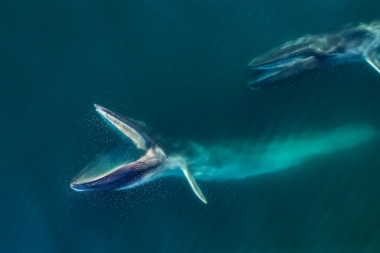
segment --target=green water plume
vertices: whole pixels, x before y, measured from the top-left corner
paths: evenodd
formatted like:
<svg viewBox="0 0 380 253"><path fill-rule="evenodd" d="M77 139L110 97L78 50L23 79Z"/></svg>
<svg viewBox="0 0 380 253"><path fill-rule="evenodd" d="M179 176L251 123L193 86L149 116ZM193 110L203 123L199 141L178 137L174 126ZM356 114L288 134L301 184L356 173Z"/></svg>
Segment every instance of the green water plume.
<svg viewBox="0 0 380 253"><path fill-rule="evenodd" d="M345 126L326 132L317 131L313 132L309 131L289 136L279 135L269 139L265 138L258 140L254 143L241 140L231 140L213 144L202 147L194 144L198 151L200 157L203 157L191 167L194 174L197 179L204 180L241 179L265 173L274 172L291 168L309 161L315 158L322 158L327 155L332 155L337 152L354 147L369 140L376 135L376 131L372 127L366 126Z"/></svg>

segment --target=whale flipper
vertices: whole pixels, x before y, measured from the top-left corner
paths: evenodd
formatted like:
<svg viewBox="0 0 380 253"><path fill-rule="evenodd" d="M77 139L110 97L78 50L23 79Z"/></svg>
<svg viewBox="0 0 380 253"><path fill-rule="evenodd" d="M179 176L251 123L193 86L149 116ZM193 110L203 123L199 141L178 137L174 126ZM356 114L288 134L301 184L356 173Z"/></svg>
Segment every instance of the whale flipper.
<svg viewBox="0 0 380 253"><path fill-rule="evenodd" d="M187 166L181 166L181 168L192 189L199 199L206 204L207 204L207 201L203 194L194 177L190 171Z"/></svg>
<svg viewBox="0 0 380 253"><path fill-rule="evenodd" d="M365 58L368 63L379 73L380 73L380 59L379 61L380 55L379 50L371 50L367 55Z"/></svg>

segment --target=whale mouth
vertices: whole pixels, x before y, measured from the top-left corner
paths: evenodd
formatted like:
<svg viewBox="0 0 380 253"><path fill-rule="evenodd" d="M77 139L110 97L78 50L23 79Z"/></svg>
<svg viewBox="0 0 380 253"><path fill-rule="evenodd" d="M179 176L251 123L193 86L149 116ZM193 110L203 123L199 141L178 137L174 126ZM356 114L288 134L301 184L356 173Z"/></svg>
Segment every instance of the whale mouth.
<svg viewBox="0 0 380 253"><path fill-rule="evenodd" d="M290 41L257 57L250 62L249 66L252 70L252 77L248 84L251 88L255 89L280 81L287 79L292 77L315 69L324 65L329 56L327 52L326 40L323 37L311 35L307 35L296 40Z"/></svg>
<svg viewBox="0 0 380 253"><path fill-rule="evenodd" d="M98 162L91 164L75 177L70 184L71 189L78 191L107 191L129 189L149 182L164 175L172 175L167 170L179 169L182 171L193 191L202 202L207 204L207 201L195 179L187 165L186 159L182 159L182 156L168 158L163 150L144 132L130 119L125 118L118 115L112 111L96 104L95 108L102 118L116 130L132 141L136 149L140 152L144 152L144 154L138 158L131 161L121 163L105 157ZM125 156L125 153L120 155Z"/></svg>
<svg viewBox="0 0 380 253"><path fill-rule="evenodd" d="M106 122L114 129L132 142L136 152L132 151L128 151L118 154L118 158L114 159L106 158L105 156L101 157L92 164L89 165L72 180L70 186L74 191L80 191L116 190L122 188L138 184L145 180L146 174L150 172L154 172L166 158L164 151L159 147L139 128L129 119L120 116L110 110L95 104L95 109ZM126 160L131 154L135 158Z"/></svg>
<svg viewBox="0 0 380 253"><path fill-rule="evenodd" d="M256 89L264 87L268 87L275 82L279 82L301 74L308 72L317 68L320 66L320 59L314 56L308 55L302 55L283 59L276 61L269 62L269 63L252 67L252 75L251 79L248 83L248 86L252 89Z"/></svg>
<svg viewBox="0 0 380 253"><path fill-rule="evenodd" d="M253 69L262 70L279 69L288 68L299 62L303 61L304 59L308 58L308 55L298 55L296 56L290 57L277 60L270 61L266 63L261 64L257 64L256 61L257 58L251 61L251 63L249 64Z"/></svg>

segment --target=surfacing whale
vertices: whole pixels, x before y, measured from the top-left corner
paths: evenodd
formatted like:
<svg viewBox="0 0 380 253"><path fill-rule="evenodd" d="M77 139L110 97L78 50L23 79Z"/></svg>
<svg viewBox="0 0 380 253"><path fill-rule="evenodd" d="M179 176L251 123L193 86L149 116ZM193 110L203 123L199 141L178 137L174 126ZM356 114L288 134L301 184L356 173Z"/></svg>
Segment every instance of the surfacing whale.
<svg viewBox="0 0 380 253"><path fill-rule="evenodd" d="M380 20L369 24L350 25L341 30L321 35L307 35L296 40L288 42L279 47L268 52L252 60L248 65L254 70L253 78L248 84L250 88L257 89L272 83L285 80L294 76L320 68L329 67L347 62L360 61L366 61L380 74Z"/></svg>
<svg viewBox="0 0 380 253"><path fill-rule="evenodd" d="M204 196L187 165L187 161L182 156L167 156L163 150L145 133L132 121L122 117L111 111L101 106L95 104L96 111L109 123L120 132L131 140L137 148L145 152L145 154L135 161L116 167L102 174L94 176L80 175L73 179L70 185L73 190L80 191L120 190L135 187L146 183L163 176L167 176L176 174L180 171L182 171L194 192L203 202L207 204L206 198Z"/></svg>

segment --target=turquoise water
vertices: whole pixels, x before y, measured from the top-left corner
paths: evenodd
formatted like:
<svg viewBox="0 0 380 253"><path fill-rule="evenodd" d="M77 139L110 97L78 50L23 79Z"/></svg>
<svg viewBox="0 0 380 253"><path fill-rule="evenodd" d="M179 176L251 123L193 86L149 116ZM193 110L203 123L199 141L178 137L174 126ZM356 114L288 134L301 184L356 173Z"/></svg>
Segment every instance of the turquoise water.
<svg viewBox="0 0 380 253"><path fill-rule="evenodd" d="M378 252L380 247L380 205L378 200L380 168L380 76L366 63L352 63L309 73L270 88L254 91L247 88L250 73L247 65L255 57L286 42L308 34L319 34L337 29L351 22L368 22L379 19L380 2L376 1L259 1L103 1L99 2L81 1L50 2L46 1L10 1L0 3L0 110L2 117L0 128L1 193L0 252ZM117 154L125 141L110 129L94 111L94 102L121 114L146 123L151 132L167 151L178 150L177 143L191 141L213 156L195 168L200 185L208 201L207 206L200 202L183 178L166 178L135 189L104 193L84 193L71 191L69 184L77 173L104 154Z"/></svg>

